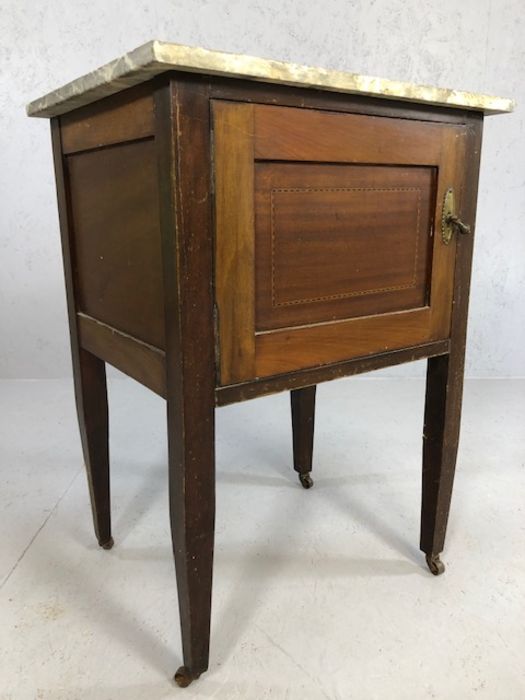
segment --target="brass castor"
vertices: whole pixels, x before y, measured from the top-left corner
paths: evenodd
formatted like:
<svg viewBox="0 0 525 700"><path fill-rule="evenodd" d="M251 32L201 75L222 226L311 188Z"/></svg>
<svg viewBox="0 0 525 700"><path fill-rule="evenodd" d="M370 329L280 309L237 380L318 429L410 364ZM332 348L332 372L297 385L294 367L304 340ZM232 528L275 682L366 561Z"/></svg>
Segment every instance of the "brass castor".
<svg viewBox="0 0 525 700"><path fill-rule="evenodd" d="M441 560L439 554L434 555L430 554L426 554L426 560L428 567L430 571L433 575L437 576L441 574L445 571L445 566Z"/></svg>
<svg viewBox="0 0 525 700"><path fill-rule="evenodd" d="M198 679L201 674L193 675L190 670L185 666L181 666L176 672L174 678L177 685L182 688L188 687L192 682L194 680Z"/></svg>
<svg viewBox="0 0 525 700"><path fill-rule="evenodd" d="M100 547L106 550L110 550L114 546L114 542L113 537L110 537L110 539L103 543L99 542Z"/></svg>
<svg viewBox="0 0 525 700"><path fill-rule="evenodd" d="M299 478L300 482L303 487L303 488L308 489L312 487L314 483L311 477L309 472L307 473L299 473Z"/></svg>

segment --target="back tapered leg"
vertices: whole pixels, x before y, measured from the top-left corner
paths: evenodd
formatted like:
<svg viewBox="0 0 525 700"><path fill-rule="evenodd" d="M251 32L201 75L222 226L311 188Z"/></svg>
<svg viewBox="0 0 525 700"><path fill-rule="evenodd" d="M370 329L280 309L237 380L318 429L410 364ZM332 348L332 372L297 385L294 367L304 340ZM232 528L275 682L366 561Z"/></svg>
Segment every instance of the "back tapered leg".
<svg viewBox="0 0 525 700"><path fill-rule="evenodd" d="M314 433L316 385L290 391L293 440L293 449L294 469L298 472L300 481L304 488L309 488L314 485L311 477Z"/></svg>
<svg viewBox="0 0 525 700"><path fill-rule="evenodd" d="M95 532L99 545L107 550L114 546L111 534L109 452L108 410L105 363L97 357L79 347L78 353L74 353L73 361L76 402L82 446L89 487Z"/></svg>

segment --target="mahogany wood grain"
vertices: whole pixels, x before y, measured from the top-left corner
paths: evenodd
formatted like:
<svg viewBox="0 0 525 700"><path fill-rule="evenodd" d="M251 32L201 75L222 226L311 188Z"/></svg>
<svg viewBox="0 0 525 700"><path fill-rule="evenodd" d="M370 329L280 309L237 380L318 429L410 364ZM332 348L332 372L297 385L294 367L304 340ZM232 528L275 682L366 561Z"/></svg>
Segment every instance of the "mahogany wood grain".
<svg viewBox="0 0 525 700"><path fill-rule="evenodd" d="M432 313L429 307L425 308L340 321L314 324L271 332L257 333L256 356L257 376L261 377L287 373L305 367L313 367L334 362L417 345L443 339L441 334L434 334L432 326Z"/></svg>
<svg viewBox="0 0 525 700"><path fill-rule="evenodd" d="M223 387L216 387L216 405L222 406L263 396L295 388L301 388L316 384L404 363L415 361L449 353L450 345L448 339L435 342L388 352L375 354L369 357L357 358L315 368L307 368L282 375L278 375L244 383Z"/></svg>
<svg viewBox="0 0 525 700"><path fill-rule="evenodd" d="M90 317L79 312L78 317L79 338L81 346L98 357L102 359L150 389L160 396L166 399L166 367L164 351L154 347Z"/></svg>
<svg viewBox="0 0 525 700"><path fill-rule="evenodd" d="M61 127L63 152L67 154L89 149L140 139L154 135L154 108L153 97L150 85L146 84L122 92L63 115L59 118Z"/></svg>
<svg viewBox="0 0 525 700"><path fill-rule="evenodd" d="M435 204L435 174L433 168L369 166L363 165L263 162L255 166L256 331L425 307L429 301L432 241L431 237Z"/></svg>
<svg viewBox="0 0 525 700"><path fill-rule="evenodd" d="M220 373L220 385L277 374L449 338L455 242L446 247L435 232L441 227L441 205L447 187L461 188L463 155L466 131L464 126L259 105L253 105L254 129L249 119L240 130L246 147L231 151L228 174L232 183L219 185L217 168L214 174L216 187L223 187L217 205L216 249L218 261L223 247L236 259L236 275L223 275L220 286L219 331L221 350L224 336L229 339L228 354L232 356L231 344L243 344L244 357L248 358L249 315L235 316L235 307L240 292L236 280L255 274L255 284L244 287L243 304L256 309L256 318L250 333L255 336L255 360L251 376L245 358L243 375ZM398 225L390 228L379 207L352 202L358 217L344 204L345 174L359 171L370 185L394 188L394 182L405 182L424 193L411 201L411 212L400 214L410 208L408 193L394 205L391 217ZM416 239L425 252L416 263L415 286L420 300L397 298L397 304L377 294L348 302L361 280L351 273L350 258L371 282L383 283L375 291L397 285L390 283L397 270L414 252ZM249 157L255 172L255 195L249 205L251 187L242 190L242 208L253 205L255 225L242 227L242 241L255 241L255 269L250 258L243 261L238 247L231 245L232 235L220 210L230 212L238 208L237 194L247 178L234 175L247 172ZM309 208L304 201L277 221L275 200L280 195L322 189L318 184L329 181L341 184L326 207L318 194ZM351 249L346 258L340 253L348 243L347 231L355 231L354 244L361 231L380 232L382 227L391 233L391 240L368 250L362 243L360 255ZM329 237L335 248L319 246L329 216L328 211L341 214ZM219 123L240 106L223 101L215 119L217 135ZM424 233L415 234L418 206L425 219ZM370 275L373 264L383 255L382 274ZM344 302L329 297L347 296ZM307 252L312 236L315 245Z"/></svg>
<svg viewBox="0 0 525 700"><path fill-rule="evenodd" d="M439 168L440 175L437 182L435 228L433 257L434 261L430 303L433 311L435 328L450 338L453 301L457 245L461 242L455 235L447 246L443 242L441 233L442 223L443 203L447 189L451 186L458 195L458 205L461 205L461 199L468 186L466 179L468 175L466 164L467 145L469 137L467 127L459 129L444 129L442 147L442 152Z"/></svg>
<svg viewBox="0 0 525 700"><path fill-rule="evenodd" d="M165 344L160 228L155 143L153 138L68 156L67 161L71 199L71 214L74 237L74 268L79 310L92 317L162 350Z"/></svg>
<svg viewBox="0 0 525 700"><path fill-rule="evenodd" d="M435 165L440 159L443 125L430 123L364 115L344 114L285 107L254 105L254 155L256 159L348 163L368 163L388 165Z"/></svg>
<svg viewBox="0 0 525 700"><path fill-rule="evenodd" d="M223 102L213 102L215 190L215 224L217 232L215 255L216 292L219 332L220 377L223 384L237 382L253 377L255 371L254 304L254 221L253 198L254 182L253 159L253 106L245 104L227 104Z"/></svg>

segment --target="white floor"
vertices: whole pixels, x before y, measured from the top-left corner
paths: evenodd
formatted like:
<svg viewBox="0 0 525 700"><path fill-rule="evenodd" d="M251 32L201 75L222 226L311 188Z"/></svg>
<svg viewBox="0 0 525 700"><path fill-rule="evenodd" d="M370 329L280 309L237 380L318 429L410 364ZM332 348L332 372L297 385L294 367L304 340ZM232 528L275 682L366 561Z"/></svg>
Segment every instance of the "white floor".
<svg viewBox="0 0 525 700"><path fill-rule="evenodd" d="M115 549L102 552L94 540L70 381L0 382L0 699L5 700L154 700L170 697L295 700L323 699L392 700L451 699L523 700L525 696L525 380L480 380L467 382L458 472L444 560L448 569L439 579L431 576L418 549L423 382L419 380L350 379L319 387L313 490L303 491L292 470L288 398L286 394L219 409L217 432L218 505L210 671L185 691L172 686L171 677L182 660L167 509L166 449L163 402L129 380L114 379L111 386L113 514Z"/></svg>

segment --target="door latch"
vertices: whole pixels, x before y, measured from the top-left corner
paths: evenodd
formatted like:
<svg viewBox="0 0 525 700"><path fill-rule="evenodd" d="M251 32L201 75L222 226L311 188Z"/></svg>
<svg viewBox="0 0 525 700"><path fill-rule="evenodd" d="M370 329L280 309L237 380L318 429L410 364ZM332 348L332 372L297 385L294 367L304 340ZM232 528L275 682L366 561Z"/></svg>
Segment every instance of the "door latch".
<svg viewBox="0 0 525 700"><path fill-rule="evenodd" d="M463 222L455 213L455 202L453 189L449 188L445 195L443 205L441 226L443 242L447 245L449 244L455 231L461 234L471 234L471 227Z"/></svg>

